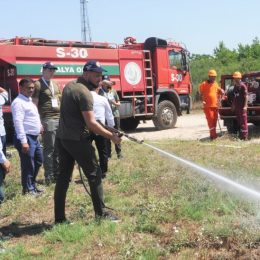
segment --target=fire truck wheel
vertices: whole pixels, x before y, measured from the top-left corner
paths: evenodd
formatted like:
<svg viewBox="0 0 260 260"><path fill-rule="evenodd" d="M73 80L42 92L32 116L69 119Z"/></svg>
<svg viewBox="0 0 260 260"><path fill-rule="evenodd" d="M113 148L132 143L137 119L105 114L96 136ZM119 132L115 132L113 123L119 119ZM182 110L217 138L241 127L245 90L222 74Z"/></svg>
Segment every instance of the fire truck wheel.
<svg viewBox="0 0 260 260"><path fill-rule="evenodd" d="M136 129L139 124L139 120L135 118L128 118L124 119L121 119L120 122L120 128L124 131L132 131Z"/></svg>
<svg viewBox="0 0 260 260"><path fill-rule="evenodd" d="M157 112L157 116L153 118L153 122L155 126L158 130L169 129L174 127L177 121L177 112L175 106L171 101L165 100L161 102L160 102L158 106Z"/></svg>

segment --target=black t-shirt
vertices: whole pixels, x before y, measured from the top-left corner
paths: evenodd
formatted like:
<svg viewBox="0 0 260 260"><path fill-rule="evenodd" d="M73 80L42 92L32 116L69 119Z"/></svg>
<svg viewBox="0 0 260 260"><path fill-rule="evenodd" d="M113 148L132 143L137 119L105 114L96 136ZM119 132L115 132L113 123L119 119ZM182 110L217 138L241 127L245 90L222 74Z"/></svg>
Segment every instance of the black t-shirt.
<svg viewBox="0 0 260 260"><path fill-rule="evenodd" d="M89 135L89 131L85 123L82 113L84 111L93 111L93 98L90 92L86 86L82 84L75 81L70 81L65 87L62 94L61 104L60 111L60 120L59 127L57 133L57 137L61 139L80 140L81 138Z"/></svg>

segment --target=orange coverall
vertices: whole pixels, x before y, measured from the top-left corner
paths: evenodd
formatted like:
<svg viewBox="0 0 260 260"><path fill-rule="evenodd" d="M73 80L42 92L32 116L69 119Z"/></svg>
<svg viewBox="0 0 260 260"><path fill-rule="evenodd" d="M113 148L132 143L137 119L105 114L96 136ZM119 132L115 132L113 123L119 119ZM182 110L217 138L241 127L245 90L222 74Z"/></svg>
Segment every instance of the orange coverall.
<svg viewBox="0 0 260 260"><path fill-rule="evenodd" d="M199 87L199 91L202 95L203 99L203 103L204 107L203 106L204 111L208 124L211 139L216 139L217 137L216 128L218 116L218 102L219 98L223 93L222 89L218 86L217 82L213 82L205 81L201 83Z"/></svg>

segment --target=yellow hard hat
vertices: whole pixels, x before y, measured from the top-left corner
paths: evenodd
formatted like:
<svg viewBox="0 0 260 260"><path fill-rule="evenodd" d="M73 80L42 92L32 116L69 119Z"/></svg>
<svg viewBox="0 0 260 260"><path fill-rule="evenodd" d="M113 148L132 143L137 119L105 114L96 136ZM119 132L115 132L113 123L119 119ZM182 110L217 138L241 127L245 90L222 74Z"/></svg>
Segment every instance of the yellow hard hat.
<svg viewBox="0 0 260 260"><path fill-rule="evenodd" d="M216 71L213 69L208 71L208 76L212 77L216 77L217 75Z"/></svg>
<svg viewBox="0 0 260 260"><path fill-rule="evenodd" d="M233 78L237 79L241 79L242 77L241 73L237 71L233 73Z"/></svg>

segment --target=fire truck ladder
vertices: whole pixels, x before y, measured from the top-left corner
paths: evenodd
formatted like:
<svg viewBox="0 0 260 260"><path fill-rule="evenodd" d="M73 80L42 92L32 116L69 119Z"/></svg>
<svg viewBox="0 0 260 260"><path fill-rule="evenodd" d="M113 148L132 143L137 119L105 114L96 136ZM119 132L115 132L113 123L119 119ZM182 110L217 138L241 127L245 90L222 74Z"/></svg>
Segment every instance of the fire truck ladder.
<svg viewBox="0 0 260 260"><path fill-rule="evenodd" d="M153 78L152 69L151 56L150 51L146 50L144 50L144 61L145 79L145 96L146 96L144 100L145 113L149 115L152 115L153 113L154 101L154 97Z"/></svg>
<svg viewBox="0 0 260 260"><path fill-rule="evenodd" d="M147 50L143 50L144 56L143 60L144 74L145 88L143 94L137 93L137 96L135 91L133 91L132 95L123 96L123 97L134 98L132 99L133 105L133 112L134 116L154 115L154 93L153 82L152 65L150 53L151 52ZM136 100L138 98L142 99L143 103L143 111L138 113L136 113L135 109L137 105Z"/></svg>

